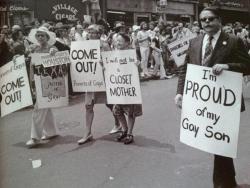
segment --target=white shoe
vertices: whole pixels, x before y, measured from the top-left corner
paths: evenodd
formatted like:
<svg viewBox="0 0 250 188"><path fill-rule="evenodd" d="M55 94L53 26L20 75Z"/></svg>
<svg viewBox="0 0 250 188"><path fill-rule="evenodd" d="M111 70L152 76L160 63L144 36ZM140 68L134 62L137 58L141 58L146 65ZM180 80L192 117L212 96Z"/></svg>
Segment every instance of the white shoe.
<svg viewBox="0 0 250 188"><path fill-rule="evenodd" d="M164 80L169 78L167 76L163 76L159 78L161 79L159 80Z"/></svg>
<svg viewBox="0 0 250 188"><path fill-rule="evenodd" d="M89 135L88 136L77 141L79 145L84 144L93 140L93 135L91 134Z"/></svg>
<svg viewBox="0 0 250 188"><path fill-rule="evenodd" d="M41 140L49 140L57 137L60 136L56 134L56 135L49 136L45 135L44 134L41 138Z"/></svg>
<svg viewBox="0 0 250 188"><path fill-rule="evenodd" d="M113 127L111 131L110 130L109 134L114 134L122 131L122 127L121 126L119 127L115 127L117 126Z"/></svg>
<svg viewBox="0 0 250 188"><path fill-rule="evenodd" d="M33 138L31 139L30 140L26 142L26 146L29 148L35 147L36 145L40 144L40 140L34 139Z"/></svg>

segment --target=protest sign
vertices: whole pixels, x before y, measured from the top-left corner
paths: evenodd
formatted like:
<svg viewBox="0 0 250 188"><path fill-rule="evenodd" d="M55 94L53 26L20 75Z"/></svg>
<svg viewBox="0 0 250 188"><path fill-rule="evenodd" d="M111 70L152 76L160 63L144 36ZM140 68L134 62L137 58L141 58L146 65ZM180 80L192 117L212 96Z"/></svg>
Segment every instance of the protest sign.
<svg viewBox="0 0 250 188"><path fill-rule="evenodd" d="M62 64L52 60L56 57L50 55L46 53L35 53L33 54L32 55L32 62L35 66L34 67L34 77L36 89L36 96L37 104L39 109L44 108L52 108L66 106L68 105L68 73L67 64ZM44 61L42 60L46 59L48 63L49 61L49 65L48 67L44 67L43 65ZM65 63L67 62L66 60ZM52 65L54 64L55 66Z"/></svg>
<svg viewBox="0 0 250 188"><path fill-rule="evenodd" d="M50 54L42 56L41 57L43 67L49 67L53 66L66 64L70 64L70 60L69 53L68 51L59 51L61 52L57 52L54 56L48 55Z"/></svg>
<svg viewBox="0 0 250 188"><path fill-rule="evenodd" d="M141 104L142 102L140 85L138 71L136 64L136 54L135 50L118 50L114 51L102 52L103 61L105 69L106 90L107 96L107 100L109 104Z"/></svg>
<svg viewBox="0 0 250 188"><path fill-rule="evenodd" d="M190 36L177 40L169 44L168 43L168 47L174 59L177 66L178 67L184 64L185 59L186 55L189 45L190 40L196 37L194 36L196 35L190 35Z"/></svg>
<svg viewBox="0 0 250 188"><path fill-rule="evenodd" d="M1 117L2 117L13 112L31 105L33 104L30 88L29 81L27 74L26 66L24 56L21 56L16 58L15 62L12 61L6 64L0 68L0 92L2 97L1 106Z"/></svg>
<svg viewBox="0 0 250 188"><path fill-rule="evenodd" d="M180 138L181 142L193 147L200 149L207 152L236 159L239 128L240 118L240 113L242 93L242 74L228 71L223 71L221 75L217 76L213 74L211 68L188 64L185 84L183 96Z"/></svg>
<svg viewBox="0 0 250 188"><path fill-rule="evenodd" d="M243 81L244 79L243 84L243 94L244 98L250 98L250 76L244 76Z"/></svg>
<svg viewBox="0 0 250 188"><path fill-rule="evenodd" d="M76 41L71 43L71 50L70 54L71 64L71 76L73 91L76 92L92 92L105 91L105 84L103 74L103 69L100 63L101 58L100 57L100 41L98 40L88 40L86 41Z"/></svg>

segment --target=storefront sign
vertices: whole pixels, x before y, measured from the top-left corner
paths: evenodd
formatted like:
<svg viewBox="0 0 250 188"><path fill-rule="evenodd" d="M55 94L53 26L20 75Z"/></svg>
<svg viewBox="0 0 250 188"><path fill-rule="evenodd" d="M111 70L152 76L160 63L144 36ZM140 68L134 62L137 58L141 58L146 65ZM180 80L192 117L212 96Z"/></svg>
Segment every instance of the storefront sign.
<svg viewBox="0 0 250 188"><path fill-rule="evenodd" d="M57 4L52 7L52 11L51 13L55 18L57 20L61 20L66 18L68 20L73 21L77 19L76 16L79 11L73 6L69 4L65 3L66 4Z"/></svg>
<svg viewBox="0 0 250 188"><path fill-rule="evenodd" d="M10 5L7 9L7 6L2 7L1 5L0 7L0 12L11 11L27 11L30 9L28 7L24 6L11 5L11 7Z"/></svg>
<svg viewBox="0 0 250 188"><path fill-rule="evenodd" d="M0 6L0 12L4 12L7 11L7 7L5 5L4 7Z"/></svg>
<svg viewBox="0 0 250 188"><path fill-rule="evenodd" d="M221 1L215 0L210 1L211 5L212 4L218 5L217 4L221 6L224 6L236 8L243 8L248 6L248 1L242 0L219 0Z"/></svg>
<svg viewBox="0 0 250 188"><path fill-rule="evenodd" d="M30 9L24 6L20 6L12 5L9 7L9 11L26 11Z"/></svg>
<svg viewBox="0 0 250 188"><path fill-rule="evenodd" d="M239 129L240 119L240 114L242 91L242 75L243 74L229 71L224 71L221 75L217 76L212 73L212 68L188 64L186 78L183 96L180 137L181 142L193 147L207 152L232 158L236 158Z"/></svg>

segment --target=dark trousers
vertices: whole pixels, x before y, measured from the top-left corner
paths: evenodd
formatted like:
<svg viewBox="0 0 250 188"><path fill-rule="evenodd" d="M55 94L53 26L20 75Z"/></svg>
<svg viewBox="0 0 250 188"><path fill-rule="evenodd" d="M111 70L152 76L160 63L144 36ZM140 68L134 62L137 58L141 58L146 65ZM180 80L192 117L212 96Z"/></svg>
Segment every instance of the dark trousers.
<svg viewBox="0 0 250 188"><path fill-rule="evenodd" d="M235 188L237 184L236 182L235 175L236 175L234 166L233 159L228 157L218 156L220 155L215 155L214 158L214 163L213 180L214 188Z"/></svg>

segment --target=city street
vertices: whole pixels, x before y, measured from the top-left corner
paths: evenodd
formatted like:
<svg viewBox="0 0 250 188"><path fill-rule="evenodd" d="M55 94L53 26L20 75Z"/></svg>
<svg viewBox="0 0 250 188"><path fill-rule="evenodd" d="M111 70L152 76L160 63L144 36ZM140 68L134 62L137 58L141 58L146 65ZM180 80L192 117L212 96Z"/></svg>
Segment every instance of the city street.
<svg viewBox="0 0 250 188"><path fill-rule="evenodd" d="M26 149L25 142L29 139L32 109L31 108L10 114L0 120L0 188L7 188L119 188L212 188L213 155L203 152L180 143L179 138L180 110L176 108L173 99L175 95L177 82L177 78L166 80L159 80L142 82L143 106L143 116L136 119L134 131L135 143L127 145L115 141L115 135L108 135L114 124L114 120L110 111L103 105L96 105L94 110L95 114L92 131L94 136L94 141L80 146L77 145L77 140L83 136L84 118L85 111L81 95L71 101L68 107L53 110L59 130L60 137L54 139L33 149ZM249 126L250 110L250 99L245 99L247 111L241 114L241 122L238 149L238 157L234 160L236 169L238 183L243 184L250 184L250 130ZM32 160L41 160L42 164L40 168L32 168Z"/></svg>

